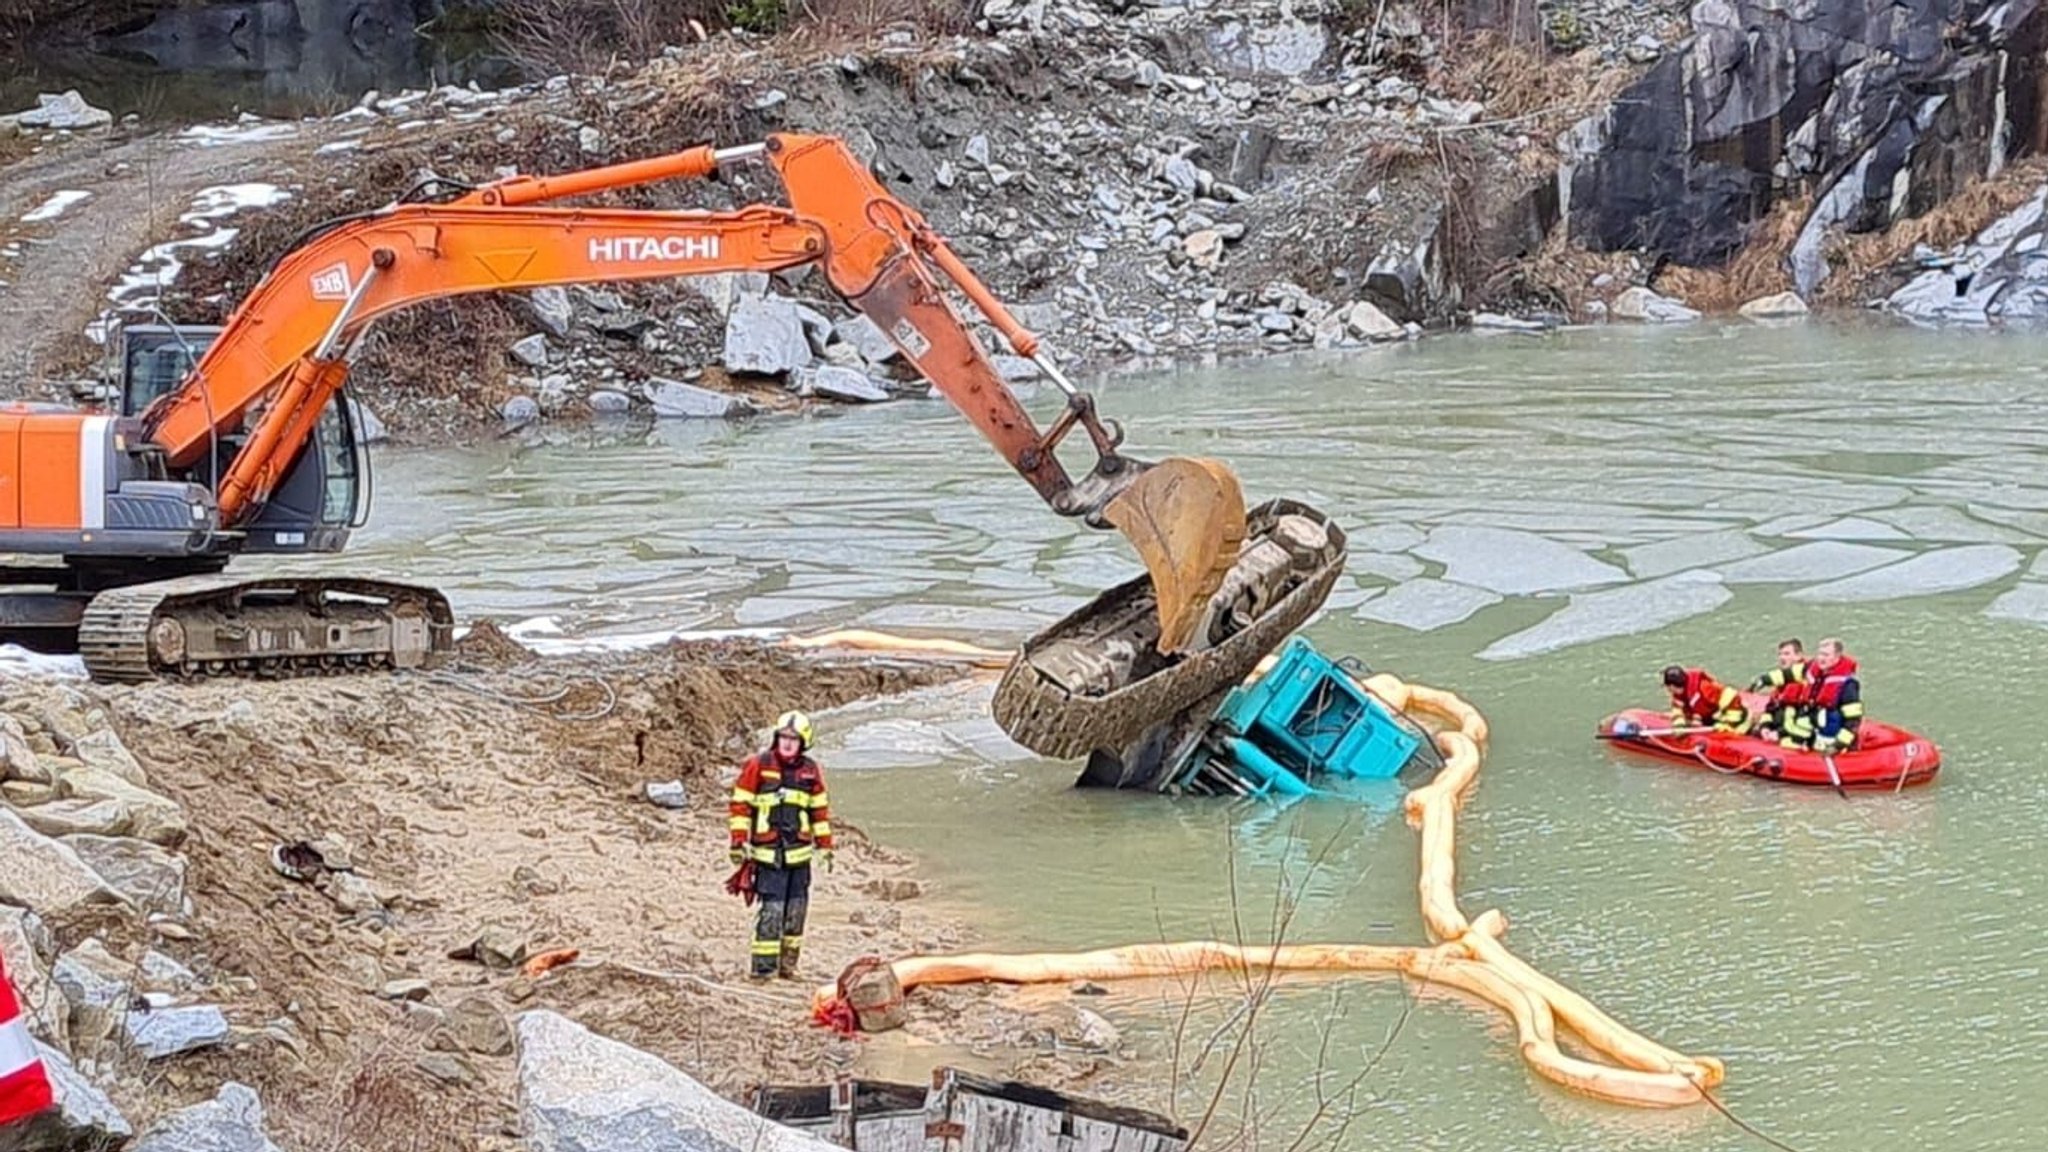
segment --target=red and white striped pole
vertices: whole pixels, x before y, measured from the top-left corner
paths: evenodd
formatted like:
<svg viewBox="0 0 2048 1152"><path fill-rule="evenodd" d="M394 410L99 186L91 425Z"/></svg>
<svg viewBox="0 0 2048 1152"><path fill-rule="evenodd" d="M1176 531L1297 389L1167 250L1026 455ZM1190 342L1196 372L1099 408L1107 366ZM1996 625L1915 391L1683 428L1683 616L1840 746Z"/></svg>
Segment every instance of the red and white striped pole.
<svg viewBox="0 0 2048 1152"><path fill-rule="evenodd" d="M5 971L4 961L0 961L0 1128L38 1114L52 1107L53 1097L47 1074L21 1013L19 1002Z"/></svg>

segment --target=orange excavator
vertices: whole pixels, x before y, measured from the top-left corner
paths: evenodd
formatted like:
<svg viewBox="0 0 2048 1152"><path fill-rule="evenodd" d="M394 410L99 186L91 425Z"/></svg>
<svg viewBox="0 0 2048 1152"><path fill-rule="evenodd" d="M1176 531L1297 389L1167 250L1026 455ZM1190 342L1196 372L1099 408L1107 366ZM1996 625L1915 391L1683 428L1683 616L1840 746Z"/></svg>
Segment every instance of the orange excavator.
<svg viewBox="0 0 2048 1152"><path fill-rule="evenodd" d="M1143 681L1176 680L1175 700L1238 680L1281 638L1263 635L1321 603L1269 612L1305 578L1244 571L1248 518L1236 477L1218 462L1178 457L1151 463L1121 454L1122 437L917 212L888 193L838 138L787 134L736 148L697 147L676 154L558 176L520 176L328 221L281 256L221 328L200 333L173 326L127 344L118 414L19 404L0 408L0 552L62 559L0 567L0 634L49 650L74 646L97 681L140 681L164 676L269 675L421 666L452 644L452 609L436 589L372 579L316 577L232 578L222 572L233 556L338 552L363 519L365 461L344 392L351 356L378 317L419 302L462 294L819 265L835 292L872 320L1057 513L1126 534L1148 575L1060 625L1006 677L1005 707L1033 731L1061 730L1066 697L1114 695ZM738 163L767 163L784 186L789 206L755 205L727 212L561 206L571 198L668 179L707 177ZM1004 383L946 295L955 289L1066 395L1064 411L1042 432ZM1058 737L1064 745L1112 743L1136 730L1137 714L1116 707ZM1084 429L1097 460L1077 481L1055 453L1074 428Z"/></svg>

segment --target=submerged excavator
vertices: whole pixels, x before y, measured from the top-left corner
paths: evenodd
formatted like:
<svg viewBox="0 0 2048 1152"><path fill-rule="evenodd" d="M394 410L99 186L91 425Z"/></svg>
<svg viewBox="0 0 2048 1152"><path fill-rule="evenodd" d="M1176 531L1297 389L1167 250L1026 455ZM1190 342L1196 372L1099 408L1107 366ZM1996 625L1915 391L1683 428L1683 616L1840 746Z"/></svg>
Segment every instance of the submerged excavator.
<svg viewBox="0 0 2048 1152"><path fill-rule="evenodd" d="M1344 561L1343 534L1311 508L1280 500L1247 512L1236 476L1218 462L1183 457L1147 462L1121 453L1122 437L917 212L888 193L837 137L785 134L736 148L697 147L676 154L556 176L522 176L401 201L319 225L278 259L221 327L140 326L123 332L119 410L98 412L19 402L0 408L0 554L0 638L48 651L78 651L95 681L132 683L161 677L282 676L424 666L453 645L453 611L437 589L374 579L303 576L230 577L223 571L237 555L337 553L364 519L367 465L344 389L353 355L378 317L422 301L463 294L819 265L835 292L874 322L1056 513L1125 534L1147 570L1025 643L996 692L996 718L1025 746L1059 757L1126 745L1168 716L1200 705L1239 682L1322 603ZM562 206L567 199L669 179L707 178L740 163L765 163L781 181L789 206L754 205L727 212ZM1041 432L946 296L954 288L1065 394L1064 411ZM1097 461L1078 481L1055 454L1074 428L1084 429Z"/></svg>

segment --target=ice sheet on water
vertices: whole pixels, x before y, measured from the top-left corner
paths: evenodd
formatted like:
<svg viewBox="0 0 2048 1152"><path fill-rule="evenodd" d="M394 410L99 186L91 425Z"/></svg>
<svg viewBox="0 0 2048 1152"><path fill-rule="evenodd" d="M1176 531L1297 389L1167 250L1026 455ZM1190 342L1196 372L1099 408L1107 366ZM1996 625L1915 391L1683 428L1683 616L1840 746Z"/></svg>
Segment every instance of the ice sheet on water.
<svg viewBox="0 0 2048 1152"><path fill-rule="evenodd" d="M1356 575L1380 577L1395 582L1411 580L1424 574L1425 566L1414 558L1403 554L1377 552L1351 553L1347 563L1347 570Z"/></svg>
<svg viewBox="0 0 2048 1152"><path fill-rule="evenodd" d="M1532 533L1514 530L1464 526L1445 526L1432 531L1427 541L1413 550L1418 556L1445 564L1444 580L1510 595L1569 589L1625 581L1627 574L1572 547Z"/></svg>
<svg viewBox="0 0 2048 1152"><path fill-rule="evenodd" d="M1371 525L1355 530L1347 530L1349 548L1365 551L1396 553L1408 551L1421 543L1427 538L1422 531L1404 523L1385 523Z"/></svg>
<svg viewBox="0 0 2048 1152"><path fill-rule="evenodd" d="M635 632L588 636L574 636L566 633L556 616L541 616L519 621L504 629L507 635L519 643L543 655L561 655L586 652L627 651L656 647L674 640L697 640L739 638L769 639L779 635L778 630L762 628L743 628L699 630L694 627L704 619L693 619L685 626Z"/></svg>
<svg viewBox="0 0 2048 1152"><path fill-rule="evenodd" d="M1861 517L1848 517L1820 525L1788 531L1783 534L1791 538L1815 540L1904 540L1909 538L1907 534L1889 524Z"/></svg>
<svg viewBox="0 0 2048 1152"><path fill-rule="evenodd" d="M2002 578L2018 569L2024 557L2017 550L2003 545L1972 545L1923 553L1893 565L1816 586L1797 589L1787 594L1788 599L1811 602L1868 602L1937 594L1970 588Z"/></svg>
<svg viewBox="0 0 2048 1152"><path fill-rule="evenodd" d="M1622 554L1630 570L1640 579L1650 579L1693 568L1747 558L1768 551L1768 547L1745 532L1733 529L1684 536L1625 549Z"/></svg>
<svg viewBox="0 0 2048 1152"><path fill-rule="evenodd" d="M893 697L858 701L818 713L821 756L835 769L879 769L905 767L938 767L947 763L981 765L1033 760L1035 755L1011 741L990 716L989 703L994 683L991 677L945 683Z"/></svg>
<svg viewBox="0 0 2048 1152"><path fill-rule="evenodd" d="M1992 618L2010 620L2048 627L2048 584L2029 581L2021 583L1998 597L1984 611L1984 615Z"/></svg>
<svg viewBox="0 0 2048 1152"><path fill-rule="evenodd" d="M1380 589L1363 587L1355 582L1340 582L1335 586L1325 602L1324 608L1333 611L1344 611L1358 606L1379 593Z"/></svg>
<svg viewBox="0 0 2048 1152"><path fill-rule="evenodd" d="M72 207L90 198L92 193L88 191L76 190L61 190L54 193L46 200L21 218L22 223L37 223L55 219Z"/></svg>
<svg viewBox="0 0 2048 1152"><path fill-rule="evenodd" d="M1816 541L1725 565L1718 570L1727 584L1796 583L1830 580L1868 570L1909 555L1904 550L1838 541Z"/></svg>
<svg viewBox="0 0 2048 1152"><path fill-rule="evenodd" d="M1463 621L1482 609L1500 602L1503 597L1491 591L1437 579L1417 579L1399 585L1365 602L1353 612L1356 618L1403 627L1418 632L1426 632Z"/></svg>
<svg viewBox="0 0 2048 1152"><path fill-rule="evenodd" d="M1777 517L1771 520L1758 524L1751 530L1754 534L1769 537L1788 537L1792 532L1817 526L1827 523L1832 518L1824 514L1802 513L1794 513Z"/></svg>
<svg viewBox="0 0 2048 1152"><path fill-rule="evenodd" d="M1952 507L1928 505L1914 505L1872 514L1873 518L1880 519L1921 541L1970 544L1989 543L2018 544L2030 542L2030 535L2012 528L1976 519Z"/></svg>
<svg viewBox="0 0 2048 1152"><path fill-rule="evenodd" d="M735 623L743 627L781 623L802 617L843 609L847 606L847 600L800 596L759 596L747 599L734 610L733 617Z"/></svg>
<svg viewBox="0 0 2048 1152"><path fill-rule="evenodd" d="M880 630L899 629L918 629L935 630L974 642L1009 639L1033 633L1059 617L1058 613L1041 614L1011 609L905 603L878 608L860 617L858 626Z"/></svg>
<svg viewBox="0 0 2048 1152"><path fill-rule="evenodd" d="M1625 587L1572 595L1568 605L1536 625L1496 641L1477 655L1484 660L1511 660L1613 637L1650 632L1690 617L1713 611L1732 599L1732 594L1712 573L1690 570Z"/></svg>

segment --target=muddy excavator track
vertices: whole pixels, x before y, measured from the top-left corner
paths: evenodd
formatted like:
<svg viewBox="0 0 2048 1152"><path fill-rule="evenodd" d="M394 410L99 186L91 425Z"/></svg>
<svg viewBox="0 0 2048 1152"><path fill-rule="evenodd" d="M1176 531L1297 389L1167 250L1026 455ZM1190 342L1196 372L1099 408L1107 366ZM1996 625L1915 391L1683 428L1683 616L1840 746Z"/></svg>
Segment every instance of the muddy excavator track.
<svg viewBox="0 0 2048 1152"><path fill-rule="evenodd" d="M211 574L151 582L105 591L88 603L79 627L79 652L95 682L124 682L226 676L277 678L418 667L453 646L453 612L443 593L429 587L360 578L282 577L252 580Z"/></svg>
<svg viewBox="0 0 2048 1152"><path fill-rule="evenodd" d="M1331 593L1348 557L1345 532L1321 513L1295 501L1273 499L1248 515L1246 551L1275 536L1284 519L1303 518L1327 534L1327 543L1306 572L1291 572L1281 594L1246 626L1210 647L1168 657L1156 651L1159 623L1149 575L1119 585L1026 642L1001 679L991 700L994 719L1014 741L1042 755L1065 760L1086 756L1093 750L1121 748L1164 719L1185 712L1244 680L1263 658L1312 617ZM1115 664L1110 683L1077 683L1076 667L1098 672Z"/></svg>

